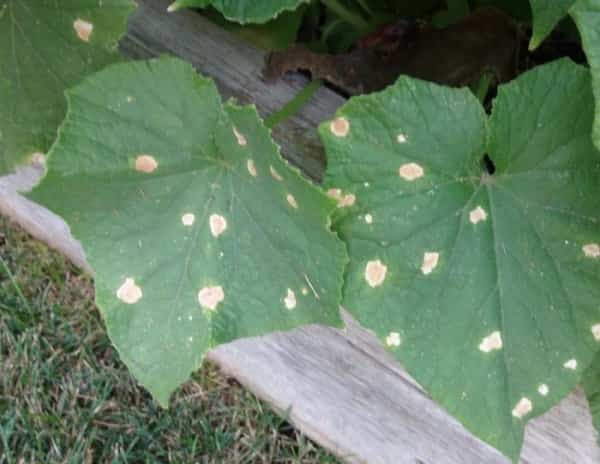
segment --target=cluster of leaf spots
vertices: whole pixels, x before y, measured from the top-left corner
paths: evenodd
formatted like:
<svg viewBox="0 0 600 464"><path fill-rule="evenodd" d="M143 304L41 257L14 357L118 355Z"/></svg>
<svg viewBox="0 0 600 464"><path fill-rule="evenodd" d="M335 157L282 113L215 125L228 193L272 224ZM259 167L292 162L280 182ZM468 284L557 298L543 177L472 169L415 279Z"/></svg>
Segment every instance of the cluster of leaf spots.
<svg viewBox="0 0 600 464"><path fill-rule="evenodd" d="M191 66L177 59L168 58L149 61L112 65L67 92L70 111L49 156L49 172L30 197L66 218L95 272L96 301L105 319L110 336L131 371L164 406L172 390L188 378L210 348L232 340L313 323L340 325L338 307L341 297L342 275L347 258L344 246L329 229L335 203L284 162L253 107L223 106L213 82L197 75Z"/></svg>
<svg viewBox="0 0 600 464"><path fill-rule="evenodd" d="M352 203L339 208L333 225L347 245L351 260L345 276L343 305L379 337L423 387L471 431L512 458L518 459L526 421L546 411L572 390L600 347L600 164L600 155L590 138L594 110L589 71L566 59L534 69L499 89L490 118L469 90L452 89L404 77L384 92L355 98L339 110L337 117L319 128L329 156L325 184L332 196L352 195ZM481 164L487 155L497 168L492 176Z"/></svg>
<svg viewBox="0 0 600 464"><path fill-rule="evenodd" d="M37 155L45 154L55 138L57 129L66 114L65 90L78 83L83 77L119 60L117 44L126 27L126 19L135 6L133 0L0 0L0 118L2 125L0 132L0 175L10 172L20 163Z"/></svg>

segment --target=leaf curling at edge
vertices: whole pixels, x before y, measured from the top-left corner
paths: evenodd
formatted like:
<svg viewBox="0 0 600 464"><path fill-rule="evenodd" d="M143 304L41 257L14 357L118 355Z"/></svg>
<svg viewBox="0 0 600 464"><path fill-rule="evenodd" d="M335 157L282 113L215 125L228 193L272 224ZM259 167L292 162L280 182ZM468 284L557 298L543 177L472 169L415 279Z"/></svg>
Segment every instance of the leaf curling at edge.
<svg viewBox="0 0 600 464"><path fill-rule="evenodd" d="M174 12L183 8L204 8L211 6L221 13L226 19L243 24L253 23L258 24L266 23L271 20L276 19L281 13L294 10L304 3L308 3L311 0L177 0L168 7L168 12Z"/></svg>
<svg viewBox="0 0 600 464"><path fill-rule="evenodd" d="M600 155L590 140L593 111L589 71L566 59L536 68L500 88L489 118L478 101L467 89L451 89L405 77L381 93L354 98L337 112L337 117L319 128L329 158L324 185L341 204L333 225L347 245L351 260L346 272L342 305L377 336L430 395L473 433L516 461L520 453L526 421L547 411L573 389L600 346L600 173ZM481 167L486 153L496 165L492 176Z"/></svg>
<svg viewBox="0 0 600 464"><path fill-rule="evenodd" d="M67 93L70 110L50 154L48 174L29 196L66 219L75 237L81 242L95 275L96 301L106 323L109 335L129 369L163 406L167 406L170 393L190 376L210 348L236 339L317 323L341 326L339 311L343 269L348 260L344 245L330 229L330 214L335 204L284 161L254 107L223 106L213 81L197 75L191 66L171 57L154 60L114 65L88 78Z"/></svg>
<svg viewBox="0 0 600 464"><path fill-rule="evenodd" d="M121 60L116 44L126 30L127 18L136 6L132 0L86 0L54 2L47 0L6 0L0 8L0 67L2 74L0 88L0 119L2 123L0 130L0 175L11 172L14 168L39 154L45 154L55 139L57 129L65 116L67 106L63 91L79 82L85 76L99 70L105 66Z"/></svg>

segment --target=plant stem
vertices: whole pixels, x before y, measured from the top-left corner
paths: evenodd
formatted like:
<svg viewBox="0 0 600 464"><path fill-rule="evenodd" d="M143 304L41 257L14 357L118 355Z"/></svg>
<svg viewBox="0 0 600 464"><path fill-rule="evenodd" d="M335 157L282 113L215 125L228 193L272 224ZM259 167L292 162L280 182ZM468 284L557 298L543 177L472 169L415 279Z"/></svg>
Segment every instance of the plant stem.
<svg viewBox="0 0 600 464"><path fill-rule="evenodd" d="M267 128L271 129L283 121L287 119L296 113L311 99L322 84L321 80L317 79L312 81L305 87L291 100L287 103L278 111L266 118L265 123Z"/></svg>
<svg viewBox="0 0 600 464"><path fill-rule="evenodd" d="M489 91L490 86L494 78L493 72L488 71L484 71L481 76L479 80L476 84L472 86L472 91L479 100L483 106L484 102L485 104L485 100Z"/></svg>
<svg viewBox="0 0 600 464"><path fill-rule="evenodd" d="M338 15L342 19L346 22L352 25L356 28L359 33L364 34L370 31L371 27L368 22L361 17L361 16L350 10L338 0L320 0L324 5Z"/></svg>

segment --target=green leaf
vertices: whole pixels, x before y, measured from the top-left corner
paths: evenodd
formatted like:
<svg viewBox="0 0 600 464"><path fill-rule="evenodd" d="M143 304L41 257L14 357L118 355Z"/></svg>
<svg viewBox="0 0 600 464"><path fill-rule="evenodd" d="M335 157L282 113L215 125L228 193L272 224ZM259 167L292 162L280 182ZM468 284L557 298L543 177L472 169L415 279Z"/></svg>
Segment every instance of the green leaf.
<svg viewBox="0 0 600 464"><path fill-rule="evenodd" d="M347 259L343 245L329 229L329 215L335 204L284 162L253 107L223 106L213 82L198 76L189 64L172 58L114 65L89 78L68 93L69 113L50 154L48 174L30 196L66 219L75 237L80 240L95 274L96 301L104 317L110 337L133 374L165 406L171 392L196 369L208 349L241 337L249 337L312 323L339 325L338 305L341 297L342 271Z"/></svg>
<svg viewBox="0 0 600 464"><path fill-rule="evenodd" d="M219 11L229 20L238 22L242 24L251 23L264 23L273 19L285 11L293 11L303 3L307 3L310 0L177 0L169 6L169 11L175 11L182 8L204 8L208 6L212 6Z"/></svg>
<svg viewBox="0 0 600 464"><path fill-rule="evenodd" d="M589 137L593 115L589 71L566 60L539 67L500 88L490 119L469 90L447 88L405 77L382 93L355 98L339 110L337 119L319 128L329 157L325 183L331 195L343 201L334 226L348 246L351 262L346 272L343 305L382 340L423 387L472 432L515 460L519 456L526 421L543 413L565 396L576 384L600 345L600 158ZM492 176L481 165L487 153L497 169Z"/></svg>
<svg viewBox="0 0 600 464"><path fill-rule="evenodd" d="M529 47L530 51L536 49L541 43L552 31L556 26L567 14L575 2L575 0L530 0L533 18L533 32Z"/></svg>
<svg viewBox="0 0 600 464"><path fill-rule="evenodd" d="M600 26L600 0L578 0L575 5L571 10L571 15L576 23L581 36L583 47L586 54L591 71L593 91L596 103L595 116L592 135L595 144L600 150Z"/></svg>
<svg viewBox="0 0 600 464"><path fill-rule="evenodd" d="M600 353L595 356L593 363L584 373L582 383L590 408L594 426L600 435Z"/></svg>
<svg viewBox="0 0 600 464"><path fill-rule="evenodd" d="M56 135L56 131L66 112L65 89L79 82L84 76L118 60L117 41L126 30L126 19L135 6L132 0L123 0L6 0L0 3L0 119L0 174L5 174L34 154L47 152Z"/></svg>

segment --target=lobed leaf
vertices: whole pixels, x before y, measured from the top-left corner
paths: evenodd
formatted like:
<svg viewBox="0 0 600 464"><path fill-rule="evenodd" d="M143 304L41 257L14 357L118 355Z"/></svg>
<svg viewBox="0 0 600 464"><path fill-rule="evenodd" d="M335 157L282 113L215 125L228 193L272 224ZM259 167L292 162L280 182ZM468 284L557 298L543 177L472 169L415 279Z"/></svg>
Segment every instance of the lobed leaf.
<svg viewBox="0 0 600 464"><path fill-rule="evenodd" d="M182 8L204 8L208 6L212 6L223 14L227 19L244 24L249 23L265 23L275 18L285 11L291 11L297 9L302 3L306 3L310 0L175 0L169 8L169 11L175 11Z"/></svg>
<svg viewBox="0 0 600 464"><path fill-rule="evenodd" d="M529 47L532 50L536 49L542 42L552 31L561 20L568 14L569 10L577 0L530 0L533 19L533 32Z"/></svg>
<svg viewBox="0 0 600 464"><path fill-rule="evenodd" d="M467 89L451 89L405 77L381 93L355 98L339 110L336 119L319 128L329 157L325 182L331 195L340 201L335 228L348 246L351 262L346 272L343 305L378 336L422 386L472 432L516 461L522 445L525 422L551 408L576 385L600 346L600 156L590 140L593 110L589 71L566 60L539 67L500 87L489 119L479 102Z"/></svg>
<svg viewBox="0 0 600 464"><path fill-rule="evenodd" d="M253 107L222 106L216 87L210 80L198 76L191 66L172 58L115 65L87 79L67 93L70 111L50 154L48 174L30 196L66 219L75 237L81 241L95 274L96 302L106 322L110 336L130 370L164 407L172 391L196 369L209 349L233 340L312 323L340 325L338 307L341 296L342 271L347 259L344 246L330 230L330 216L334 203L284 162Z"/></svg>
<svg viewBox="0 0 600 464"><path fill-rule="evenodd" d="M77 83L85 76L119 60L117 45L119 38L126 30L126 19L135 6L132 0L6 0L0 3L0 108L0 175L10 172L20 163L38 153L46 153L56 135L56 131L66 112L65 90Z"/></svg>

